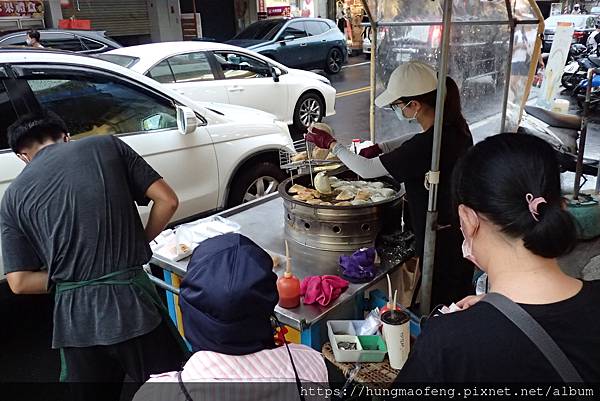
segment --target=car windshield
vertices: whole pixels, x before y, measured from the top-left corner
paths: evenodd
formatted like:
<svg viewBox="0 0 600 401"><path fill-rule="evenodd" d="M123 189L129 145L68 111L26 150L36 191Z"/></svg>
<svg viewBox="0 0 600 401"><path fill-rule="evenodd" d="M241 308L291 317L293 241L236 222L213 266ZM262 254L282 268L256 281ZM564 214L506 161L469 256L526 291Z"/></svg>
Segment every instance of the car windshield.
<svg viewBox="0 0 600 401"><path fill-rule="evenodd" d="M264 40L272 40L279 31L286 21L281 20L265 20L253 23L244 30L237 35L234 39Z"/></svg>
<svg viewBox="0 0 600 401"><path fill-rule="evenodd" d="M137 63L140 59L136 57L128 56L124 55L108 54L101 54L96 56L97 58L114 63L127 68L130 68Z"/></svg>
<svg viewBox="0 0 600 401"><path fill-rule="evenodd" d="M561 15L557 16L553 16L545 20L545 28L555 28L559 22L569 22L573 24L577 28L585 28L586 24L586 21L588 17L587 15Z"/></svg>

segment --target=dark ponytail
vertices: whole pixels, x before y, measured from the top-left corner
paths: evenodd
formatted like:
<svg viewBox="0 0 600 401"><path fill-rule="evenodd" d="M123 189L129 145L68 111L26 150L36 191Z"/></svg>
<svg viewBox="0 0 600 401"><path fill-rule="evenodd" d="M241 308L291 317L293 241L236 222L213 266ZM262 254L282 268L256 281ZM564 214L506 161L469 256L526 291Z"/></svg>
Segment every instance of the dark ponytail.
<svg viewBox="0 0 600 401"><path fill-rule="evenodd" d="M536 255L547 258L555 258L569 253L576 244L576 226L571 216L564 208L564 202L561 193L559 165L552 147L541 139L525 134L513 134L509 133L489 137L472 148L455 168L453 184L455 203L465 205L482 214L501 229L509 237L522 239L526 248ZM543 197L546 203L539 204L537 222L531 213L526 197L530 193L534 198Z"/></svg>

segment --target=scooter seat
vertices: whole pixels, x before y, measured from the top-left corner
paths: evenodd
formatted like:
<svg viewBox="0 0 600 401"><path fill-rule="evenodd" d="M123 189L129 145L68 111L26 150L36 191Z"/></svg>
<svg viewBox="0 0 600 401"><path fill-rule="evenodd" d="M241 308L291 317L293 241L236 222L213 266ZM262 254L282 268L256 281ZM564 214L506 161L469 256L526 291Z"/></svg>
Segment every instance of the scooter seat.
<svg viewBox="0 0 600 401"><path fill-rule="evenodd" d="M596 67L600 67L600 57L595 56L591 55L587 57L593 65L594 64Z"/></svg>
<svg viewBox="0 0 600 401"><path fill-rule="evenodd" d="M563 128L576 130L580 130L582 121L581 117L569 114L566 114L549 111L545 109L530 105L526 105L525 110L528 114L542 121L550 126L558 128Z"/></svg>

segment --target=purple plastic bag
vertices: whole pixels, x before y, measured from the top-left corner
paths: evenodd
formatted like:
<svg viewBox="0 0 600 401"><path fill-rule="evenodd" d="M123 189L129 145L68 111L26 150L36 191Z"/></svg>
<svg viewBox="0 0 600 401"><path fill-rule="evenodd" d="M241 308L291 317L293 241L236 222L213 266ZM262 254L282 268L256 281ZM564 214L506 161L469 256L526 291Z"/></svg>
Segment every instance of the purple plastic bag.
<svg viewBox="0 0 600 401"><path fill-rule="evenodd" d="M375 264L376 252L374 248L366 248L355 252L350 256L345 256L347 255L340 256L339 262L343 277L349 281L354 283L361 282L366 282L372 280L375 276L376 269Z"/></svg>

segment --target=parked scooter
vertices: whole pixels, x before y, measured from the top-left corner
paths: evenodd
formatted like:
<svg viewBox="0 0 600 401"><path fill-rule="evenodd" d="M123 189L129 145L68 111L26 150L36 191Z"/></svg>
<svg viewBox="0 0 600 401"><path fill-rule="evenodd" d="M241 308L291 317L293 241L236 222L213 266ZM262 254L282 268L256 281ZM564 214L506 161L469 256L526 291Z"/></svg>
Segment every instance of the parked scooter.
<svg viewBox="0 0 600 401"><path fill-rule="evenodd" d="M596 53L592 52L583 45L579 44L575 44L571 46L567 63L564 69L561 81L562 86L567 90L571 90L577 86L580 82L586 78L588 69L600 67L600 58L596 56Z"/></svg>
<svg viewBox="0 0 600 401"><path fill-rule="evenodd" d="M531 105L526 105L518 132L524 133L536 136L544 140L553 146L556 152L563 171L570 171L575 172L577 159L578 141L580 133L582 119L578 116L553 112ZM596 176L598 172L598 160L588 159L584 159L583 170L583 174Z"/></svg>
<svg viewBox="0 0 600 401"><path fill-rule="evenodd" d="M588 85L588 81L586 76L572 91L572 96L576 99L578 106L583 109L586 96L586 92ZM594 75L592 82L592 88L590 100L590 109L595 109L600 103L600 75Z"/></svg>

